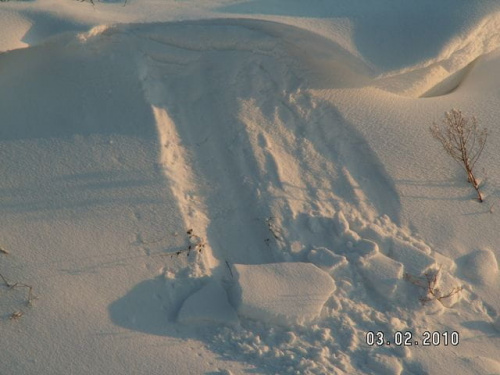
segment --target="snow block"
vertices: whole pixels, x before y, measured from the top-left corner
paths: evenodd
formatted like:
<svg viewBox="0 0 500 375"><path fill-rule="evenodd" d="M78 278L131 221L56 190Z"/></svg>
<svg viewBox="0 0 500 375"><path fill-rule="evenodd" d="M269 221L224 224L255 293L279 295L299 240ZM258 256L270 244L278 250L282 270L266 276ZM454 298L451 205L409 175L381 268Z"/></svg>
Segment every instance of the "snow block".
<svg viewBox="0 0 500 375"><path fill-rule="evenodd" d="M327 271L331 271L334 269L347 264L347 260L344 256L338 255L334 253L331 250L321 247L320 248L314 249L310 251L307 257L309 261L318 267Z"/></svg>
<svg viewBox="0 0 500 375"><path fill-rule="evenodd" d="M491 250L488 249L484 250L478 250L466 255L460 259L460 263L462 266L462 271L465 276L471 280L484 284L488 284L495 280L498 273L498 264L494 254Z"/></svg>
<svg viewBox="0 0 500 375"><path fill-rule="evenodd" d="M318 317L325 303L335 289L335 282L327 273L310 263L276 263L274 264L252 265L243 265L239 264L233 266L233 273L237 283L234 289L234 300L237 305L239 314L254 319L277 323L301 323L312 320Z"/></svg>
<svg viewBox="0 0 500 375"><path fill-rule="evenodd" d="M365 257L370 257L375 255L379 252L379 248L377 244L373 241L365 239L361 239L354 247L354 248L359 255Z"/></svg>
<svg viewBox="0 0 500 375"><path fill-rule="evenodd" d="M392 258L402 263L409 274L419 276L425 273L431 269L437 267L435 259L409 243L396 238L392 238L391 256Z"/></svg>
<svg viewBox="0 0 500 375"><path fill-rule="evenodd" d="M361 238L358 233L355 232L349 229L350 230L345 231L343 235L343 239L347 242L357 242L361 240Z"/></svg>
<svg viewBox="0 0 500 375"><path fill-rule="evenodd" d="M227 324L234 324L239 321L235 311L228 301L227 294L223 287L217 281L212 281L206 285L201 289L187 298L184 302L178 314L177 321L183 324L202 324L206 323Z"/></svg>
<svg viewBox="0 0 500 375"><path fill-rule="evenodd" d="M396 291L398 280L402 278L404 273L404 265L380 253L368 258L362 259L360 271L366 279L371 287L381 295L388 298L392 297Z"/></svg>

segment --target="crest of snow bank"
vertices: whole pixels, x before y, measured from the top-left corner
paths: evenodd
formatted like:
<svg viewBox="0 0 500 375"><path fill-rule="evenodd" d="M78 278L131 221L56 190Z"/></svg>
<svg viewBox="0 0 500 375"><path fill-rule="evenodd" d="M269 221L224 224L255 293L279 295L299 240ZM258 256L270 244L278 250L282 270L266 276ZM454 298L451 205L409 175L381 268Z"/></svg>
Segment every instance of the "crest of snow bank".
<svg viewBox="0 0 500 375"><path fill-rule="evenodd" d="M100 36L105 35L116 28L109 25L99 25L94 27L90 30L88 32L80 33L77 36L78 40L82 42L86 42L96 37Z"/></svg>
<svg viewBox="0 0 500 375"><path fill-rule="evenodd" d="M437 56L424 62L400 70L383 73L375 79L375 86L397 94L414 97L443 95L458 87L468 72L467 68L471 66L477 59L496 50L500 47L500 11L486 16L465 30L457 30L455 36L448 41Z"/></svg>
<svg viewBox="0 0 500 375"><path fill-rule="evenodd" d="M26 18L13 12L3 10L0 14L0 25L2 26L2 30L0 34L0 52L14 49L27 47L29 45L22 40L32 25L32 23Z"/></svg>

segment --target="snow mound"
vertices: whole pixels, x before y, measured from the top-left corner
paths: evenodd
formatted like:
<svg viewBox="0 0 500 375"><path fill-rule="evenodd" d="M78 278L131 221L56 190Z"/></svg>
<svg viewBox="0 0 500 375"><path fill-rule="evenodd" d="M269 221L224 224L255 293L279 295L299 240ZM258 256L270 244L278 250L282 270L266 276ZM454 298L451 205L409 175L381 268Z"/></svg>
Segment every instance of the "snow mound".
<svg viewBox="0 0 500 375"><path fill-rule="evenodd" d="M464 256L459 261L462 265L462 272L468 279L484 284L489 284L497 277L498 271L498 264L494 253L488 249L483 250L478 250Z"/></svg>
<svg viewBox="0 0 500 375"><path fill-rule="evenodd" d="M183 324L211 323L222 324L233 324L238 322L238 317L233 307L229 304L226 292L218 282L212 281L206 285L200 290L188 297L184 302L179 312L177 320Z"/></svg>
<svg viewBox="0 0 500 375"><path fill-rule="evenodd" d="M336 288L333 279L326 273L310 263L277 263L275 264L253 265L234 265L234 275L237 280L238 291L235 300L238 305L238 312L242 315L254 319L277 323L290 322L304 322L313 320L319 316L324 304Z"/></svg>

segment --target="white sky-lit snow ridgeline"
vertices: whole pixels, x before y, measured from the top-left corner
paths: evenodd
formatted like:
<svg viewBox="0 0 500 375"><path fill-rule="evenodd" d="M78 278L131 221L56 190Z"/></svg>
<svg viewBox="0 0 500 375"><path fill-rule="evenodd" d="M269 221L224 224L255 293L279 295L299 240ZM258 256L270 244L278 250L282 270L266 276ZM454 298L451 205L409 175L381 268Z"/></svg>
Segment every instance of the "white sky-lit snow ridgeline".
<svg viewBox="0 0 500 375"><path fill-rule="evenodd" d="M0 273L6 280L34 286L34 305L26 307L26 288L1 286L0 374L138 374L370 374L500 374L499 345L498 207L500 196L500 133L497 129L499 18L495 5L445 1L440 5L381 2L379 6L358 1L311 2L257 1L111 3L62 3L56 13L53 0L0 4L0 125L1 176L0 183L0 248ZM459 165L454 164L431 137L428 127L450 108L461 108L491 131L477 170L486 202L478 203ZM411 345L396 345L397 332L412 332ZM384 345L370 344L370 332L384 332ZM426 332L440 333L426 347Z"/></svg>

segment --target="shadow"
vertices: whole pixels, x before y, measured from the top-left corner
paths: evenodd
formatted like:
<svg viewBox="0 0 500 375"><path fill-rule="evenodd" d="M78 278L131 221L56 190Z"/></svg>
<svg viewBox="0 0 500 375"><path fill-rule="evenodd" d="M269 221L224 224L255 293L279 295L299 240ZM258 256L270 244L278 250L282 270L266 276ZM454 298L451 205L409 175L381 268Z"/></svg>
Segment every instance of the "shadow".
<svg viewBox="0 0 500 375"><path fill-rule="evenodd" d="M108 308L109 315L112 322L118 326L132 330L154 335L180 337L185 335L178 335L178 329L174 323L178 312L184 300L190 295L200 289L203 284L204 280L200 279L181 279L169 280L162 276L159 276L153 279L146 280L138 284L124 296L111 304Z"/></svg>
<svg viewBox="0 0 500 375"><path fill-rule="evenodd" d="M495 332L495 328L492 325L492 324L485 321L467 321L460 324L469 330L473 330L478 331L483 333L489 337L495 337L499 334Z"/></svg>
<svg viewBox="0 0 500 375"><path fill-rule="evenodd" d="M34 183L13 187L0 187L0 211L4 213L41 213L47 211L86 209L94 207L129 206L155 205L164 204L168 201L167 197L158 196L158 191L166 190L164 177L160 174L145 170L110 170L83 173L77 172L73 175L57 175L51 178L39 179Z"/></svg>
<svg viewBox="0 0 500 375"><path fill-rule="evenodd" d="M467 216L475 216L487 214L491 214L493 213L489 207L487 207L483 210L477 211L465 213L462 215Z"/></svg>
<svg viewBox="0 0 500 375"><path fill-rule="evenodd" d="M340 169L339 177L333 184L335 193L354 205L359 205L360 201L366 198L369 204L374 207L379 215L387 214L395 224L400 224L401 202L395 183L374 149L370 145L366 137L357 129L355 125L346 120L331 103L322 102L317 105L317 113L319 117L317 126L306 125L311 129L310 136L311 140L316 146L321 155L327 155Z"/></svg>
<svg viewBox="0 0 500 375"><path fill-rule="evenodd" d="M419 97L424 98L429 98L442 96L450 94L457 90L462 84L466 79L476 64L479 59L479 56L463 68L452 74L424 93Z"/></svg>
<svg viewBox="0 0 500 375"><path fill-rule="evenodd" d="M474 195L470 190L470 186L463 179L460 169L457 169L457 177L446 180L395 180L396 186L400 186L401 196L408 199L420 199L432 201L463 201L474 200ZM429 195L420 195L426 187ZM464 196L463 192L468 192ZM413 187L417 188L412 190Z"/></svg>
<svg viewBox="0 0 500 375"><path fill-rule="evenodd" d="M440 197L420 196L414 195L402 194L403 197L409 199L419 199L433 201L465 201L473 199L471 195L462 196L458 197Z"/></svg>
<svg viewBox="0 0 500 375"><path fill-rule="evenodd" d="M401 185L423 187L443 187L447 188L452 187L463 186L455 179L450 179L448 180L439 181L429 180L396 180L394 181L396 185Z"/></svg>
<svg viewBox="0 0 500 375"><path fill-rule="evenodd" d="M122 46L111 38L98 38L90 43L81 43L75 35L66 34L48 43L0 55L0 112L2 116L0 123L0 157L4 160L2 172L8 172L9 178L0 183L0 212L5 213L36 213L25 219L53 219L54 211L69 210L87 210L95 208L154 206L164 205L171 208L172 216L181 216L158 162L160 151L156 123L150 104L145 98L136 64L129 49ZM74 26L55 25L48 33ZM45 23L50 24L50 16Z"/></svg>
<svg viewBox="0 0 500 375"><path fill-rule="evenodd" d="M145 101L136 67L130 54L123 48L117 48L111 39L102 39L93 43L91 47L80 44L74 35L66 35L55 42L8 52L0 55L0 111L2 118L0 125L0 141L47 138L69 138L76 135L87 136L116 134L142 138L149 138L157 136L150 105Z"/></svg>
<svg viewBox="0 0 500 375"><path fill-rule="evenodd" d="M402 0L392 1L384 4L360 0L344 1L334 1L312 0L306 5L299 0L252 0L220 7L218 11L223 13L253 15L265 15L312 18L348 18L353 27L353 39L357 49L365 59L383 71L396 70L419 63L437 56L446 44L456 37L457 32L461 32L480 20L487 12L486 7L482 7L465 0L443 0L437 8L434 2L429 0L410 2Z"/></svg>
<svg viewBox="0 0 500 375"><path fill-rule="evenodd" d="M23 42L31 46L41 43L55 36L67 33L71 33L82 32L88 30L89 26L79 22L58 17L53 14L29 11L27 11L22 14L31 21L31 26L22 39Z"/></svg>
<svg viewBox="0 0 500 375"><path fill-rule="evenodd" d="M214 324L186 326L176 322L178 313L185 299L203 287L207 283L207 278L190 278L185 271L185 275L175 279L167 279L162 276L141 282L134 287L126 294L108 306L109 319L116 325L132 332L140 332L157 336L166 336L186 340L190 339L202 341L208 350L215 354L218 360L234 362L238 360L249 361L243 356L239 357L232 352L226 354L214 341L214 336L220 334L221 326ZM242 370L246 373L253 374L267 374L265 370L259 368L261 363L255 363L256 368ZM98 335L123 336L127 337L127 333L119 332L105 332ZM205 374L221 374L220 372L214 371ZM236 344L229 341L229 345Z"/></svg>

